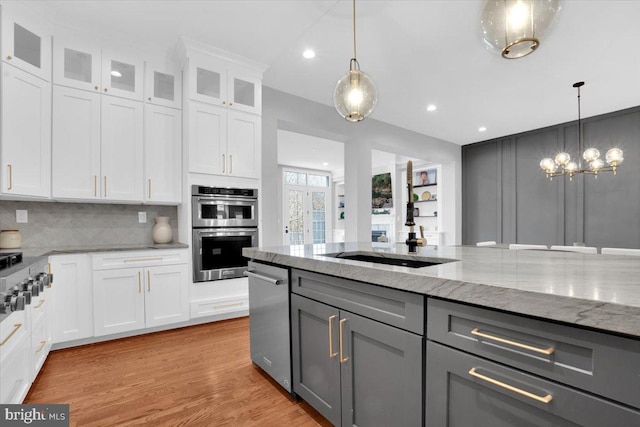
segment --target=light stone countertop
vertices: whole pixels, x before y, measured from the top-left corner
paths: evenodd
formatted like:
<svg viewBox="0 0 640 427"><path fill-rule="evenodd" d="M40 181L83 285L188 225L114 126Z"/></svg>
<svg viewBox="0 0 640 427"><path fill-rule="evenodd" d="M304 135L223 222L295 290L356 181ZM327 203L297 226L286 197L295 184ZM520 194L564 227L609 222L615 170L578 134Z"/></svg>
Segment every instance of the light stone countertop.
<svg viewBox="0 0 640 427"><path fill-rule="evenodd" d="M331 244L251 248L242 249L246 257L286 266L467 303L629 335L640 338L640 258L631 256L598 255L556 251L528 250L513 250L491 247L469 247L463 246L441 247L430 246L419 248L417 254L408 254L407 246L402 244L337 243ZM456 261L427 267L415 268L333 258L323 255L343 252L372 252L383 257L406 257L427 260L447 259Z"/></svg>
<svg viewBox="0 0 640 427"><path fill-rule="evenodd" d="M59 255L67 254L105 252L120 251L136 251L160 249L174 249L189 248L189 245L178 242L173 242L166 244L110 244L102 245L98 244L65 246L60 245L49 247L26 248L8 249L0 249L0 253L5 252L22 252L25 257L33 257Z"/></svg>

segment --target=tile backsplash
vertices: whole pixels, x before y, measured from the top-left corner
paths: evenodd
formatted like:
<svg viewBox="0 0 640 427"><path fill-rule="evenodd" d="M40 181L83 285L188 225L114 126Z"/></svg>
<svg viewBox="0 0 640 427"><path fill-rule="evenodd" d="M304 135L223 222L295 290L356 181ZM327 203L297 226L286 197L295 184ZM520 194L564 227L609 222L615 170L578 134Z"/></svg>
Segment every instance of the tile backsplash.
<svg viewBox="0 0 640 427"><path fill-rule="evenodd" d="M33 248L59 246L64 247L77 245L142 244L152 244L152 230L157 216L169 216L175 242L177 239L177 207L171 206L105 204L10 201L2 200L0 204L0 229L19 229L22 237L22 248ZM28 223L16 223L16 210L28 210ZM138 223L138 212L146 212L147 223Z"/></svg>

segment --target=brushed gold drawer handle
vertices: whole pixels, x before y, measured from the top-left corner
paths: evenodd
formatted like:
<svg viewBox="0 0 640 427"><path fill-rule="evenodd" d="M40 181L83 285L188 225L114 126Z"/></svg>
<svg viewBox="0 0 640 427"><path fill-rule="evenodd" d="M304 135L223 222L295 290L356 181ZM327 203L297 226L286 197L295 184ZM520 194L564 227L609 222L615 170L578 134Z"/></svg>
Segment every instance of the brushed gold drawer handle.
<svg viewBox="0 0 640 427"><path fill-rule="evenodd" d="M343 327L344 323L349 319L341 319L339 323L340 328L339 329L339 347L340 359L340 363L344 363L348 361L350 357L343 357Z"/></svg>
<svg viewBox="0 0 640 427"><path fill-rule="evenodd" d="M232 174L232 156L230 153L229 158L230 163L229 166L229 174Z"/></svg>
<svg viewBox="0 0 640 427"><path fill-rule="evenodd" d="M218 309L230 307L239 306L244 305L244 302L237 302L235 303L230 303L218 305L213 305L214 310L215 309Z"/></svg>
<svg viewBox="0 0 640 427"><path fill-rule="evenodd" d="M38 305L33 307L35 309L37 309L41 307L45 302L44 298Z"/></svg>
<svg viewBox="0 0 640 427"><path fill-rule="evenodd" d="M107 176L104 176L104 196L106 199L107 195Z"/></svg>
<svg viewBox="0 0 640 427"><path fill-rule="evenodd" d="M0 341L0 346L1 346L8 342L8 341L19 329L22 325L21 323L16 323L18 324L14 324L14 329L1 343Z"/></svg>
<svg viewBox="0 0 640 427"><path fill-rule="evenodd" d="M140 294L142 290L141 287L141 272L138 272L138 286L139 292Z"/></svg>
<svg viewBox="0 0 640 427"><path fill-rule="evenodd" d="M160 257L156 257L158 258L139 258L129 259L125 259L124 262L134 262L153 261L161 261L164 259Z"/></svg>
<svg viewBox="0 0 640 427"><path fill-rule="evenodd" d="M222 154L222 173L225 173L225 162L226 164L225 154Z"/></svg>
<svg viewBox="0 0 640 427"><path fill-rule="evenodd" d="M148 195L149 199L151 199L152 189L151 191L152 185L151 179L148 179Z"/></svg>
<svg viewBox="0 0 640 427"><path fill-rule="evenodd" d="M513 346L524 349L547 355L553 354L555 350L551 347L544 349L536 347L531 346L510 340L505 339L481 332L478 328L475 328L470 332L474 335Z"/></svg>
<svg viewBox="0 0 640 427"><path fill-rule="evenodd" d="M328 318L329 340L329 357L332 358L336 357L338 354L336 351L334 354L333 348L332 341L333 343L332 334L332 327L333 329L332 323L334 318L336 318L336 315L333 315Z"/></svg>
<svg viewBox="0 0 640 427"><path fill-rule="evenodd" d="M47 342L46 340L42 340L40 342L41 344L40 348L35 352L36 354L40 352L43 349Z"/></svg>
<svg viewBox="0 0 640 427"><path fill-rule="evenodd" d="M471 368L468 373L472 376L490 383L521 395L543 403L547 404L551 401L553 397L549 394L542 397L510 385L486 376L476 372L476 368Z"/></svg>
<svg viewBox="0 0 640 427"><path fill-rule="evenodd" d="M94 197L97 197L97 175L94 175Z"/></svg>
<svg viewBox="0 0 640 427"><path fill-rule="evenodd" d="M151 271L147 270L147 291L149 292L151 291L150 278L150 272Z"/></svg>

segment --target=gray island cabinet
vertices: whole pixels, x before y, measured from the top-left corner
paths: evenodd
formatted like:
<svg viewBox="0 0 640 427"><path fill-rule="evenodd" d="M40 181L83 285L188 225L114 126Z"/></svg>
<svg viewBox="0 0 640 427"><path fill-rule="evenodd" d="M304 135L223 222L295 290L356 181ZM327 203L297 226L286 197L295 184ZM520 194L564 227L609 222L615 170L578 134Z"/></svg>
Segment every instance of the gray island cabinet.
<svg viewBox="0 0 640 427"><path fill-rule="evenodd" d="M581 276L576 279L567 274L570 265L598 265L603 258L546 254L515 254L497 249L458 248L439 250L436 255L423 249L419 256L463 261L454 267L436 266L416 269L326 257L307 247L295 253L287 248L247 249L244 256L291 270L291 330L293 390L336 426L510 427L515 426L640 426L640 332L638 289L638 261L622 257L608 257L606 261L628 269L623 279L611 276L617 287L595 286L603 277ZM628 301L624 304L563 296L557 281L541 284L554 292L532 292L533 275L519 274L526 292L512 282L502 288L491 286L453 280L455 274L471 277L478 265L473 265L475 254L485 262L495 256L503 265L492 266L498 273L536 265L538 275L545 274L545 258L553 268L562 268L575 294L582 279L585 293L611 291ZM346 251L344 244L325 247L325 253ZM556 314L554 304L567 309ZM575 321L563 320L576 312ZM362 252L362 244L353 244Z"/></svg>

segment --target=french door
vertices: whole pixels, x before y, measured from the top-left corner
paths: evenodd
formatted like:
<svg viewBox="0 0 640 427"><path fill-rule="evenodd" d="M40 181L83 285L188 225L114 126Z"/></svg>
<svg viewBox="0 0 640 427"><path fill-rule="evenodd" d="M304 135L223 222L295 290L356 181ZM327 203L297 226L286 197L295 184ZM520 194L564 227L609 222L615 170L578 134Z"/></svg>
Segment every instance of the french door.
<svg viewBox="0 0 640 427"><path fill-rule="evenodd" d="M331 229L330 201L331 201L328 175L322 183L326 182L326 187L288 183L285 175L284 193L283 220L284 227L283 234L283 243L287 245L320 244L329 242ZM309 182L316 183L311 179Z"/></svg>

